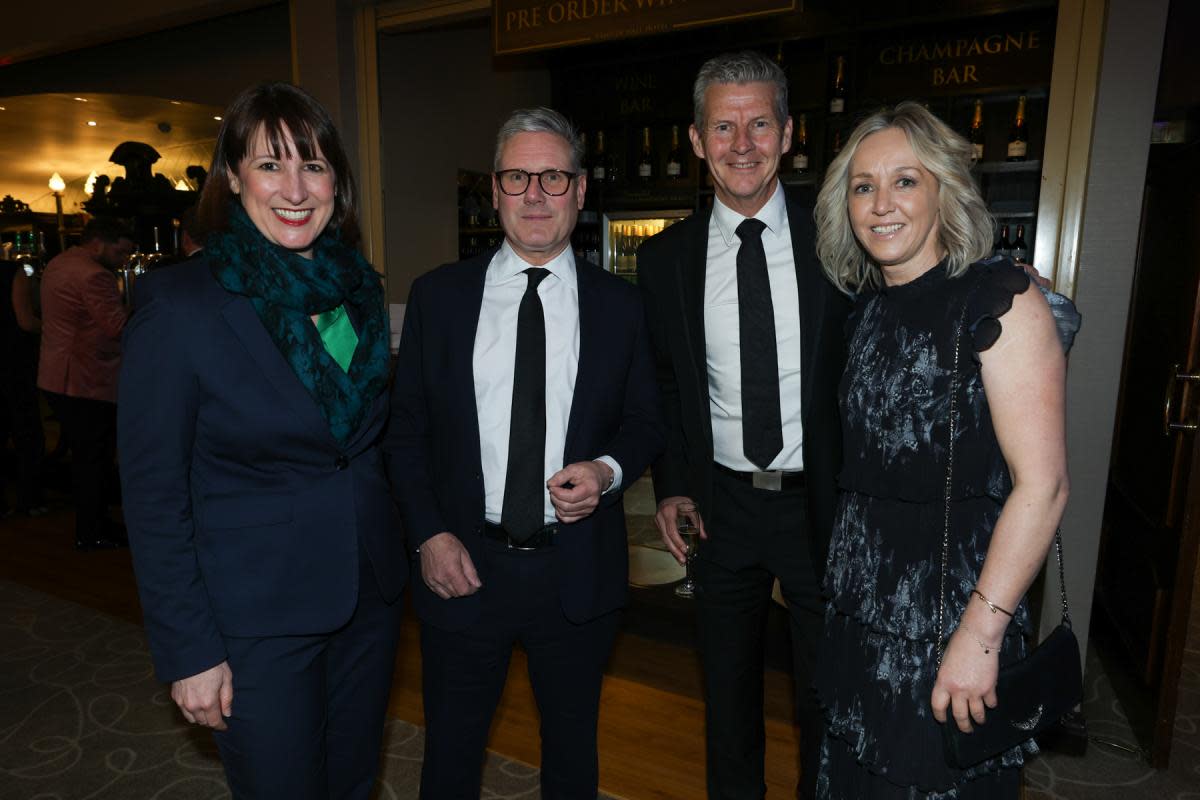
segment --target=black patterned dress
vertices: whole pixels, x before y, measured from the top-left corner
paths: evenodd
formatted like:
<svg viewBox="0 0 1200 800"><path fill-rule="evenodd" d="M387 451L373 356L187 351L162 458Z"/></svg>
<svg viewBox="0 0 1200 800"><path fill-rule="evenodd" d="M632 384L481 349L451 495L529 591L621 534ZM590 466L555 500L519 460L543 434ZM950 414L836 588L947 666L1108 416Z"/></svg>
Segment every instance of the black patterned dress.
<svg viewBox="0 0 1200 800"><path fill-rule="evenodd" d="M845 456L840 482L843 491L833 533L826 576L826 638L814 681L829 725L821 756L818 795L826 798L1016 797L1024 757L1037 751L1032 740L968 771L949 768L943 756L941 734L929 702L936 674L936 638L951 384L956 326L967 304L959 364L959 397L946 595L946 636L954 630L983 565L993 529L1012 484L992 426L977 354L995 343L1014 295L1026 291L1031 281L1006 259L987 259L950 280L942 263L907 284L862 293L848 322L849 356L840 391ZM1006 634L999 659L1002 666L1024 656L1030 615L1023 600Z"/></svg>

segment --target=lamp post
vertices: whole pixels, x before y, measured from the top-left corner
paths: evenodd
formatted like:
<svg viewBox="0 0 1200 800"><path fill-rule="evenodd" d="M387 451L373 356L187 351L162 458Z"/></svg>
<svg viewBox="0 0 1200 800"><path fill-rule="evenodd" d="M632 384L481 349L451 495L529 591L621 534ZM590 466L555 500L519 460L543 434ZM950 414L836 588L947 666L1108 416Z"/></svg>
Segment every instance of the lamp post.
<svg viewBox="0 0 1200 800"><path fill-rule="evenodd" d="M62 197L62 193L66 187L65 183L59 173L55 172L49 180L48 185L54 194L56 203L57 226L59 247L59 253L65 251L65 234L63 210Z"/></svg>

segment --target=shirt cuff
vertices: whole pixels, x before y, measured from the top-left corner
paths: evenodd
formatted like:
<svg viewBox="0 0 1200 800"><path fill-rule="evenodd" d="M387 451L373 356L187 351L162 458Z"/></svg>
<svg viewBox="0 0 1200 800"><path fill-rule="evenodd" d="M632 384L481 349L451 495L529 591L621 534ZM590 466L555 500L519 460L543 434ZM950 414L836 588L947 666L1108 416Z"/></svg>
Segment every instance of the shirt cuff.
<svg viewBox="0 0 1200 800"><path fill-rule="evenodd" d="M601 493L607 494L617 490L621 487L623 478L623 473L621 468L617 461L610 456L604 455L593 460L601 462L609 466L613 472L613 480L610 486Z"/></svg>

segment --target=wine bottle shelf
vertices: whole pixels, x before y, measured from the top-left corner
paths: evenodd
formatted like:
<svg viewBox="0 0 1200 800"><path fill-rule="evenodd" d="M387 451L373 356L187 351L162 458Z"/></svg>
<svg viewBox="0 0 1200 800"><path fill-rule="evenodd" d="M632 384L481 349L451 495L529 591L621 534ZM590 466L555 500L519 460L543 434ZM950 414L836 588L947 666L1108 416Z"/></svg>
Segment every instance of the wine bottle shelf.
<svg viewBox="0 0 1200 800"><path fill-rule="evenodd" d="M1041 168L1041 160L1011 161L985 161L976 163L971 170L980 174L998 174L1039 172Z"/></svg>
<svg viewBox="0 0 1200 800"><path fill-rule="evenodd" d="M993 199L987 203L989 210L996 216L1002 216L1015 218L1024 214L1025 215L1033 216L1036 210L1029 200L1009 200Z"/></svg>
<svg viewBox="0 0 1200 800"><path fill-rule="evenodd" d="M786 173L780 175L780 179L785 185L792 186L796 186L817 185L819 182L818 175L812 172L802 174Z"/></svg>

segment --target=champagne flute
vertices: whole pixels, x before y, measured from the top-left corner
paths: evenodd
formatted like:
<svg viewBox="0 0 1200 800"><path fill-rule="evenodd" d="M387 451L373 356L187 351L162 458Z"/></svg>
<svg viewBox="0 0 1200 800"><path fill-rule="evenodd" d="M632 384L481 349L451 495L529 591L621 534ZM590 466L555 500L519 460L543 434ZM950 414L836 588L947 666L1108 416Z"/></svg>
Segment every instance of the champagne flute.
<svg viewBox="0 0 1200 800"><path fill-rule="evenodd" d="M685 545L685 578L675 589L675 595L684 598L693 598L695 591L695 584L692 574L692 566L695 554L699 530L699 516L697 506L689 501L677 504L676 528Z"/></svg>

